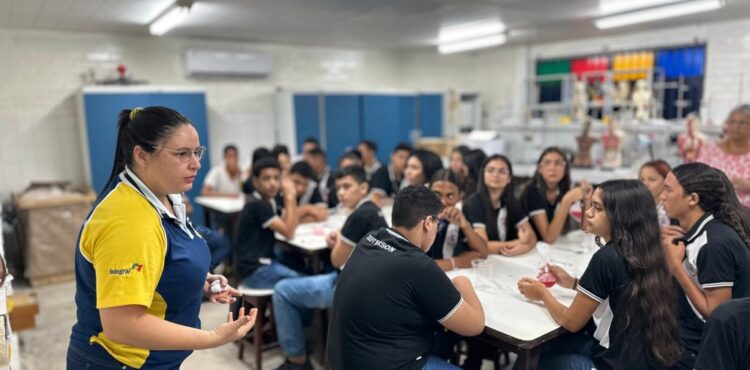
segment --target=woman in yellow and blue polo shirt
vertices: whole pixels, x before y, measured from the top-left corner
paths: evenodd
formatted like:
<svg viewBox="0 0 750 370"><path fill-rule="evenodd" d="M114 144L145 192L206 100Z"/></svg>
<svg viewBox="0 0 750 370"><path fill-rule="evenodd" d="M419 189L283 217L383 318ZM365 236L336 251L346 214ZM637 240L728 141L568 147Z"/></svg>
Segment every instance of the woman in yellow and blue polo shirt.
<svg viewBox="0 0 750 370"><path fill-rule="evenodd" d="M225 277L208 274L210 255L205 242L188 221L180 193L190 190L206 148L200 146L197 132L187 119L177 112L163 107L149 107L122 111L120 115L115 161L110 179L82 228L76 253L76 287L77 323L73 326L67 359L67 369L177 369L192 350L218 346L241 338L253 327L256 313L243 314L208 332L200 329L199 313L202 296L207 295L213 301L229 303L240 293L227 285ZM223 289L221 293L211 293L210 284L218 279Z"/></svg>

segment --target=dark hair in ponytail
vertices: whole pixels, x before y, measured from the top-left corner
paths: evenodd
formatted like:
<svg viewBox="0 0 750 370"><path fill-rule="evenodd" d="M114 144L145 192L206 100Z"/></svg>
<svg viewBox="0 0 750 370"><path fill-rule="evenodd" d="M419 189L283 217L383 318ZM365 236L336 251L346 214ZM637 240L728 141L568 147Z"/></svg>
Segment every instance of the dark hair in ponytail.
<svg viewBox="0 0 750 370"><path fill-rule="evenodd" d="M739 201L732 183L723 172L702 163L688 163L675 167L672 172L684 190L685 196L695 192L699 197L698 204L702 210L713 215L718 220L733 229L744 242L746 246L750 249L750 217L747 210Z"/></svg>
<svg viewBox="0 0 750 370"><path fill-rule="evenodd" d="M501 205L507 206L509 213L511 209L518 209L522 206L515 196L513 181L513 171L511 161L506 157L500 154L496 154L485 159L478 171L478 178L476 194L481 201L483 218L486 228L488 239L497 241L500 237L497 222L493 215L492 200L490 196L490 192L486 185L484 178L485 169L490 162L498 160L504 162L508 169L510 179L500 196ZM515 227L515 225L509 225L510 217L506 217L506 230L510 230L511 227Z"/></svg>
<svg viewBox="0 0 750 370"><path fill-rule="evenodd" d="M654 200L650 192L639 180L611 180L600 184L602 202L610 225L611 239L609 243L627 263L629 277L629 281L618 305L615 309L617 320L613 329L622 331L625 335L622 345L625 354L628 347L642 342L648 358L662 365L671 366L680 358L681 351L680 336L674 309L676 297L660 242L660 233L656 208L642 206Z"/></svg>
<svg viewBox="0 0 750 370"><path fill-rule="evenodd" d="M99 196L106 194L118 175L128 166L132 167L133 161L133 149L138 145L145 151L150 153L156 150L153 146L160 146L161 142L168 138L180 125L192 124L188 119L176 111L169 108L158 106L141 108L127 109L121 111L119 115L117 137L114 162L110 176Z"/></svg>

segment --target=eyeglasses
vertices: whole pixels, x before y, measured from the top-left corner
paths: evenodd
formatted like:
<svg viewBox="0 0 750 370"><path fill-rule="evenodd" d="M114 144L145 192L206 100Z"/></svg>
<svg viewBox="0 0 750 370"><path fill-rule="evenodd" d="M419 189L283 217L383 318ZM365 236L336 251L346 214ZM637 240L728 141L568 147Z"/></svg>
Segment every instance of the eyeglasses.
<svg viewBox="0 0 750 370"><path fill-rule="evenodd" d="M156 146L152 146L153 148L168 151L176 154L181 162L184 163L188 162L192 158L190 150L174 150ZM206 152L207 148L204 146L200 146L191 153L200 161Z"/></svg>
<svg viewBox="0 0 750 370"><path fill-rule="evenodd" d="M738 120L728 119L725 123L725 125L729 126L730 125L735 125L741 127L746 127L750 126L750 120Z"/></svg>
<svg viewBox="0 0 750 370"><path fill-rule="evenodd" d="M551 167L549 166L564 167L566 164L566 162L562 160L553 160L555 161L549 160L545 160L539 163L543 167Z"/></svg>
<svg viewBox="0 0 750 370"><path fill-rule="evenodd" d="M492 175L509 175L509 173L508 169L504 168L486 168L485 171L485 173Z"/></svg>

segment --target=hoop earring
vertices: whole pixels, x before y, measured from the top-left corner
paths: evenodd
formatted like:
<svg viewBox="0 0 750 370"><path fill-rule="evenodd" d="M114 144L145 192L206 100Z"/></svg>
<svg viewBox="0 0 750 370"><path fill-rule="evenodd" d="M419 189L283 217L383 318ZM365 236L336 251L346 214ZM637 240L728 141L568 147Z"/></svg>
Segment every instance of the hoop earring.
<svg viewBox="0 0 750 370"><path fill-rule="evenodd" d="M601 248L605 246L605 245L602 241L601 237L600 236L596 236L595 239L595 243Z"/></svg>

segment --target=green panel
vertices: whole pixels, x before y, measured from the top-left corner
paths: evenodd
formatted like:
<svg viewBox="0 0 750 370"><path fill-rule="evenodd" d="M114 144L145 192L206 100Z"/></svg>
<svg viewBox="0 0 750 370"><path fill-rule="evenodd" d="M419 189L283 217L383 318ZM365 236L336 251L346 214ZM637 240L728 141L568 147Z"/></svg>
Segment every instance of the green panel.
<svg viewBox="0 0 750 370"><path fill-rule="evenodd" d="M571 72L571 64L570 60L551 60L547 61L537 61L536 68L536 76L555 74L566 74Z"/></svg>

